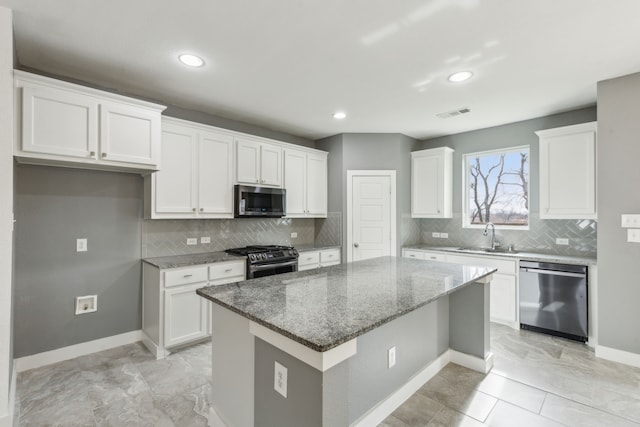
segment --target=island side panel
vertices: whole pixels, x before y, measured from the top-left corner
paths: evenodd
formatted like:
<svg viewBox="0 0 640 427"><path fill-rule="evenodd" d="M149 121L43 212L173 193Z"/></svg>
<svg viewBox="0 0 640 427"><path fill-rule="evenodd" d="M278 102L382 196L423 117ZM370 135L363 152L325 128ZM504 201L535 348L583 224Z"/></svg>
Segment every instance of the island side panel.
<svg viewBox="0 0 640 427"><path fill-rule="evenodd" d="M449 296L444 296L431 303L381 326L359 337L357 354L346 361L349 365L349 425L359 419L371 409L403 386L414 376L425 368L449 348ZM388 350L396 346L396 365L388 369Z"/></svg>
<svg viewBox="0 0 640 427"><path fill-rule="evenodd" d="M490 353L489 331L490 325L489 321L490 311L490 283L481 283L477 282L456 291L450 295L450 310L449 314L450 334L449 344L451 349L484 360Z"/></svg>
<svg viewBox="0 0 640 427"><path fill-rule="evenodd" d="M323 381L323 373L270 344L256 337L255 342L255 427L276 427L291 426L322 427ZM276 361L287 369L287 397L285 398L274 389L274 365Z"/></svg>
<svg viewBox="0 0 640 427"><path fill-rule="evenodd" d="M217 304L212 304L212 393L211 406L215 414L210 414L209 426L217 427L223 425L230 427L254 427L254 356L255 345L254 336L249 333L249 320Z"/></svg>

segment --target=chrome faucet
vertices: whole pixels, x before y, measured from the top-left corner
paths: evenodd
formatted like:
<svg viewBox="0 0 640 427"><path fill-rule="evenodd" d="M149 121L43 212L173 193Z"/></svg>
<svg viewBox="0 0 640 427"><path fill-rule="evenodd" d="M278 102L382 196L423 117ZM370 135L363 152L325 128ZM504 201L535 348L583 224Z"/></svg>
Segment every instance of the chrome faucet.
<svg viewBox="0 0 640 427"><path fill-rule="evenodd" d="M495 225L491 222L487 222L483 234L485 236L487 236L489 227L491 227L492 231L491 236L491 245L490 250L493 251L500 245L495 241Z"/></svg>

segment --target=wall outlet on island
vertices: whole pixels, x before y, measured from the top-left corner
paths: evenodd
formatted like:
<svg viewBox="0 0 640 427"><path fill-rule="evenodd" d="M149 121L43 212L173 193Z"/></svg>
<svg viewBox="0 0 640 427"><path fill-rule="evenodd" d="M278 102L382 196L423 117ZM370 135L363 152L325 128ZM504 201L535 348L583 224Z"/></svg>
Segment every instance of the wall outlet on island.
<svg viewBox="0 0 640 427"><path fill-rule="evenodd" d="M556 238L556 244L559 245L568 245L569 243L569 239L567 238Z"/></svg>
<svg viewBox="0 0 640 427"><path fill-rule="evenodd" d="M187 241L187 245L197 245L198 241L198 239L196 238L188 238Z"/></svg>
<svg viewBox="0 0 640 427"><path fill-rule="evenodd" d="M282 365L275 360L274 375L274 390L286 398L287 396L287 372L288 372L287 368Z"/></svg>

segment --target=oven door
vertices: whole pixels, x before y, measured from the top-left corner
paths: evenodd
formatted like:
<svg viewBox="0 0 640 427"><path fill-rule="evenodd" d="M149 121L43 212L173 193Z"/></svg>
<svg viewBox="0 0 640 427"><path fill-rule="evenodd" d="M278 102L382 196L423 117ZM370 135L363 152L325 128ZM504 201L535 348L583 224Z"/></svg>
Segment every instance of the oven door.
<svg viewBox="0 0 640 427"><path fill-rule="evenodd" d="M296 259L291 261L268 264L250 265L248 270L247 279L263 277L272 275L285 273L298 271L298 260Z"/></svg>

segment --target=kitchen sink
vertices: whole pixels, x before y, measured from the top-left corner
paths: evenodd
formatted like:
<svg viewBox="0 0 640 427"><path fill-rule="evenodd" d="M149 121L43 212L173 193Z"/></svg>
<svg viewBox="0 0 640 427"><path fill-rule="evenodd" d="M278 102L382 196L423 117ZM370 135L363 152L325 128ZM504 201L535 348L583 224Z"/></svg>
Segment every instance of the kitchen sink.
<svg viewBox="0 0 640 427"><path fill-rule="evenodd" d="M460 251L473 252L498 253L512 254L516 254L519 253L518 251L507 247L499 247L494 249L488 248L482 248L464 247L460 247L456 249Z"/></svg>

